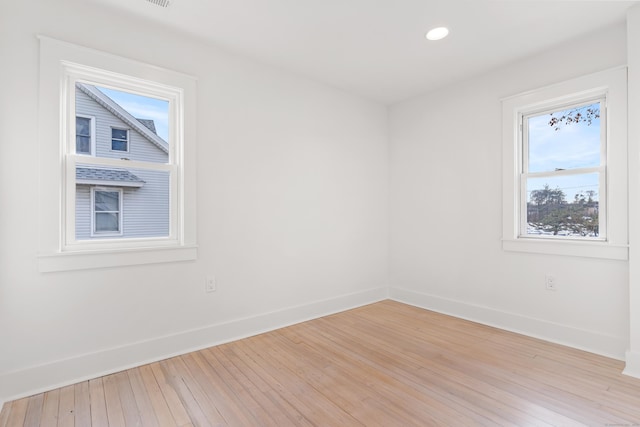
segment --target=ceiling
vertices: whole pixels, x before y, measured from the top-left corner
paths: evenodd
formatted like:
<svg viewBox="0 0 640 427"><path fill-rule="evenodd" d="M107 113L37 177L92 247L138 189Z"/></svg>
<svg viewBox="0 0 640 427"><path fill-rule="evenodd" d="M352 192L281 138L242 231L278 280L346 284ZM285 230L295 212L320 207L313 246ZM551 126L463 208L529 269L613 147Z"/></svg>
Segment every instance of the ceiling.
<svg viewBox="0 0 640 427"><path fill-rule="evenodd" d="M225 49L383 103L393 103L434 89L438 87L542 51L560 42L624 21L626 10L636 2L629 1L475 0L175 0L166 9L142 0L92 0L166 25L207 40ZM437 26L448 26L451 32L448 38L438 42L427 41L424 36L426 31Z"/></svg>

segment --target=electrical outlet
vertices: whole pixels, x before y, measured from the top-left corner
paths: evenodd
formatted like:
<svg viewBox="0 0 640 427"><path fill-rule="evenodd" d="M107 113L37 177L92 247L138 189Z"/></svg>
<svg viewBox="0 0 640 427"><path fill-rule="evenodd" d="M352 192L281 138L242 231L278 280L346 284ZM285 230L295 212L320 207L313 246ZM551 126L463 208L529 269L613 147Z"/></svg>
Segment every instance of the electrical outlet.
<svg viewBox="0 0 640 427"><path fill-rule="evenodd" d="M209 293L216 291L216 281L214 276L207 276L205 282L205 290L208 294Z"/></svg>
<svg viewBox="0 0 640 427"><path fill-rule="evenodd" d="M555 276L551 275L546 275L545 278L545 282L546 290L555 291L557 291L557 282Z"/></svg>

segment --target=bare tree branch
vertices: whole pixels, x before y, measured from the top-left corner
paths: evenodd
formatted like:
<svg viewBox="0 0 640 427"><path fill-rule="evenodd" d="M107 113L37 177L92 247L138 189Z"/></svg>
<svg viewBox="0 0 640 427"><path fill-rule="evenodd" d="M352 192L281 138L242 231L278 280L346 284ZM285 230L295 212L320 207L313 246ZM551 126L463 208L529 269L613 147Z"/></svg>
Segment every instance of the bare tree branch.
<svg viewBox="0 0 640 427"><path fill-rule="evenodd" d="M564 114L558 117L552 113L550 115L549 126L553 127L556 132L563 126L569 125L573 123L585 122L590 126L594 120L600 118L600 110L599 106L593 106L598 104L585 106L563 111Z"/></svg>

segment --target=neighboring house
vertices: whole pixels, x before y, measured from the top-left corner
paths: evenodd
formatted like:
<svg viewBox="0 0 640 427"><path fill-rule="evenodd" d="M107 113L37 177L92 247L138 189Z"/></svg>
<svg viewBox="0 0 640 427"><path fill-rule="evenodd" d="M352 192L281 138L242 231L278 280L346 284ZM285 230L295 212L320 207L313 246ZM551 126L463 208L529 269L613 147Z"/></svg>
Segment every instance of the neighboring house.
<svg viewBox="0 0 640 427"><path fill-rule="evenodd" d="M165 172L132 169L110 168L88 164L78 165L76 171L76 239L82 239L168 236L169 232L169 174ZM168 159L169 144L157 135L153 120L137 119L95 87L87 84L76 84L76 153L96 157L126 159L133 161L166 163Z"/></svg>

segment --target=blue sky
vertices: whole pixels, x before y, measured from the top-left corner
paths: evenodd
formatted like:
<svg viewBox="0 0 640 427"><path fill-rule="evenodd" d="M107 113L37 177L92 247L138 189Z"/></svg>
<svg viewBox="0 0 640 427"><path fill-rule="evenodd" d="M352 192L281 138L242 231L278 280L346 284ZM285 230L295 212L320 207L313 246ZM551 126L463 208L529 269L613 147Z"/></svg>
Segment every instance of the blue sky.
<svg viewBox="0 0 640 427"><path fill-rule="evenodd" d="M529 132L529 172L537 172L552 171L556 169L569 169L585 167L596 167L600 165L600 118L593 120L590 126L584 122L561 125L559 131L549 125L551 115L549 113L528 118ZM567 202L573 201L575 194L589 190L598 192L598 174L586 174L582 175L566 176L551 178L530 178L527 183L527 191L529 195L532 190L542 188L546 183L554 190L557 186L565 192ZM564 112L556 112L555 116L560 117Z"/></svg>
<svg viewBox="0 0 640 427"><path fill-rule="evenodd" d="M102 92L108 96L128 112L137 118L144 119L150 119L154 121L157 133L163 140L168 141L168 113L169 105L168 101L142 96L120 91L104 88L105 87L95 86Z"/></svg>

